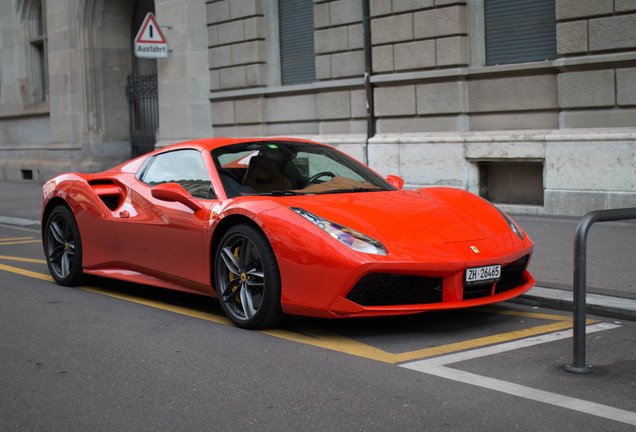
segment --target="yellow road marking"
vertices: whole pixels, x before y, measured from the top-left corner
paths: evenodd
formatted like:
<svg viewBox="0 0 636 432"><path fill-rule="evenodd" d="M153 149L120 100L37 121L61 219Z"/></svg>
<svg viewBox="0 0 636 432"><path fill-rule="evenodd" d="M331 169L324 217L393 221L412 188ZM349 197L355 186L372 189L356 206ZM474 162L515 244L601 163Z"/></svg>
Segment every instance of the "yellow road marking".
<svg viewBox="0 0 636 432"><path fill-rule="evenodd" d="M9 245L23 244L34 243L38 243L42 241L38 240L24 240L8 241L4 241L0 240L0 246Z"/></svg>
<svg viewBox="0 0 636 432"><path fill-rule="evenodd" d="M390 354L378 349L351 339L316 329L312 329L299 334L293 331L279 329L272 329L259 331L261 333L291 341L302 343L354 355L374 359L381 361L388 362ZM165 310L218 323L226 325L233 325L227 317L206 312L198 311L154 300L151 300L128 294L114 292L106 289L91 287L80 287L81 289Z"/></svg>
<svg viewBox="0 0 636 432"><path fill-rule="evenodd" d="M46 260L38 259L26 258L18 257L6 256L0 255L0 259L5 260L9 260L16 261L33 263L46 264Z"/></svg>
<svg viewBox="0 0 636 432"><path fill-rule="evenodd" d="M301 343L391 364L415 360L511 341L553 332L572 327L572 318L558 315L543 314L527 312L491 309L478 309L482 312L513 316L556 321L552 323L509 332L402 353L392 353L316 327L307 326L302 324L291 330L281 329L262 330L261 333L287 340ZM128 294L116 292L103 288L85 286L80 288L84 290L152 307L225 325L232 325L231 321L223 316L178 306L155 300L151 300ZM11 272L38 279L54 282L49 275L0 264L0 270ZM588 325L599 321L587 320Z"/></svg>
<svg viewBox="0 0 636 432"><path fill-rule="evenodd" d="M29 237L22 237L4 238L0 238L0 242L10 241L23 240L30 240L36 238L32 236L27 236Z"/></svg>
<svg viewBox="0 0 636 432"><path fill-rule="evenodd" d="M302 332L298 333L289 330L279 329L262 330L259 332L269 335L287 340L301 343L340 352L347 354L379 361L387 363L395 363L393 354L360 342L317 328L311 328L299 326L296 329Z"/></svg>
<svg viewBox="0 0 636 432"><path fill-rule="evenodd" d="M128 294L116 292L107 289L87 286L82 286L81 289L92 292L132 302L149 306L156 308L173 312L222 324L232 325L231 321L224 316L214 314L195 310L158 301L144 298Z"/></svg>
<svg viewBox="0 0 636 432"><path fill-rule="evenodd" d="M552 332L561 330L572 327L572 320L570 319L550 324L532 327L526 329L503 333L485 337L433 347L393 355L395 360L391 363L403 362L456 352L510 341Z"/></svg>
<svg viewBox="0 0 636 432"><path fill-rule="evenodd" d="M23 269L11 266L0 264L0 270L2 270L38 279L47 281L54 282L53 278L50 275L36 272Z"/></svg>
<svg viewBox="0 0 636 432"><path fill-rule="evenodd" d="M283 330L272 330L261 332L285 339L342 352L387 363L398 363L471 349L554 332L572 327L572 318L562 316L512 311L488 310L480 309L480 311L503 315L512 315L529 318L536 318L557 321L553 323L465 341L401 353L392 353L364 344L360 342L315 328L305 328L302 335ZM587 320L587 324L599 322L594 320Z"/></svg>

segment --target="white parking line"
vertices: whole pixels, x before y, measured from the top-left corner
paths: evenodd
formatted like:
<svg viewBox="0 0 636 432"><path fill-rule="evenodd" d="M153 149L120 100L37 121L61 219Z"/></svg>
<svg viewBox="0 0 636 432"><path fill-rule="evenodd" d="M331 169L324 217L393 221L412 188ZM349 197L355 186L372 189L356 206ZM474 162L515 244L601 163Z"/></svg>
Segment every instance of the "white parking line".
<svg viewBox="0 0 636 432"><path fill-rule="evenodd" d="M571 328L567 330L559 331L540 335L475 349L440 356L433 358L414 361L400 365L407 368L427 372L420 367L434 365L446 365L463 361L505 352L572 337L573 332ZM619 325L604 323L597 323L586 328L586 333L591 333L620 327Z"/></svg>
<svg viewBox="0 0 636 432"><path fill-rule="evenodd" d="M584 400L545 391L452 368L447 365L459 362L496 354L572 337L572 329L509 342L497 345L406 363L400 366L428 374L528 399L616 421L636 426L636 413ZM587 326L586 333L590 333L612 329L621 326L605 323Z"/></svg>

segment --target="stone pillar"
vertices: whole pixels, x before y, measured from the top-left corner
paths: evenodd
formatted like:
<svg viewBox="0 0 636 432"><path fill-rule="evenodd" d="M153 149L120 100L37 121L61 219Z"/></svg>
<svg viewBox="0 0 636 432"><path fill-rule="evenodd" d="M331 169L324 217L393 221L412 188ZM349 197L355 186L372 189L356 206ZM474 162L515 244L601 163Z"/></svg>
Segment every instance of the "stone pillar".
<svg viewBox="0 0 636 432"><path fill-rule="evenodd" d="M73 2L68 0L47 1L48 45L49 90L50 122L51 126L50 137L52 143L74 144L79 146L81 138L83 107L81 82L77 79L77 71L80 70L77 53L78 49L76 21L74 15Z"/></svg>
<svg viewBox="0 0 636 432"><path fill-rule="evenodd" d="M209 137L213 135L209 94L210 89L207 44L207 31L206 8L204 2L184 2L180 0L155 0L156 18L160 26L172 26L170 29L161 27L170 51L167 59L157 59L159 106L159 129L157 135L157 147L162 147L177 142L199 138Z"/></svg>

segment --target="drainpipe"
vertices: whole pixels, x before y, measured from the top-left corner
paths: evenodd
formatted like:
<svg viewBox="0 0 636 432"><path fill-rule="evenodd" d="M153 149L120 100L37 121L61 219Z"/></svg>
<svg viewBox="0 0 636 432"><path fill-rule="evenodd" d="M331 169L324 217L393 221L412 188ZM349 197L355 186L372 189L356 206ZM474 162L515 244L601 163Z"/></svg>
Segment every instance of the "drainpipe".
<svg viewBox="0 0 636 432"><path fill-rule="evenodd" d="M372 46L371 39L370 16L370 0L362 0L363 24L364 53L365 63L364 82L366 97L367 123L367 137L365 143L364 153L365 157L365 162L368 166L369 160L368 149L369 143L369 139L375 135L374 99L373 86L371 82L372 70Z"/></svg>

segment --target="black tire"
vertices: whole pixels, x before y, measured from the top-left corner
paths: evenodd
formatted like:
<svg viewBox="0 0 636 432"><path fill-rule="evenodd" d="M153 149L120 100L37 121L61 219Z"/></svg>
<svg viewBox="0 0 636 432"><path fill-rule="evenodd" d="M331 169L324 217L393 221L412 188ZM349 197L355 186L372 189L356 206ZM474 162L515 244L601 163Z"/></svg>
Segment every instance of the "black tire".
<svg viewBox="0 0 636 432"><path fill-rule="evenodd" d="M215 273L215 285L221 306L228 317L236 326L248 329L260 329L274 326L279 322L283 315L280 303L281 295L281 281L276 259L272 248L263 232L256 228L245 224L240 224L229 229L224 235L216 252L214 265Z"/></svg>
<svg viewBox="0 0 636 432"><path fill-rule="evenodd" d="M43 238L44 250L48 268L52 276L57 283L66 286L70 286L79 284L83 277L82 260L82 245L78 225L71 211L68 207L62 205L54 208L50 214L46 222L43 233Z"/></svg>

